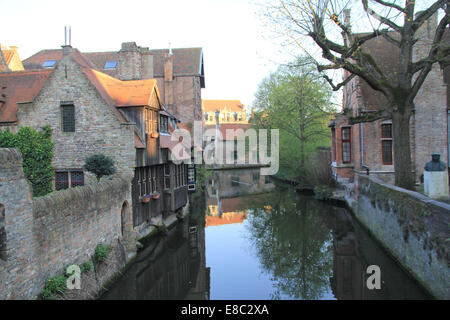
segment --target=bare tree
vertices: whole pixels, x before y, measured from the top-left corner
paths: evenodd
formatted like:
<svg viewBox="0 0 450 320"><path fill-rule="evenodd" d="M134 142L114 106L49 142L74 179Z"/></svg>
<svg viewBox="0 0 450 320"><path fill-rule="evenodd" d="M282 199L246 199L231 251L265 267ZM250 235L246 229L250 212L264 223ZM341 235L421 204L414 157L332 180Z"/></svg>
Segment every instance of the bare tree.
<svg viewBox="0 0 450 320"><path fill-rule="evenodd" d="M394 144L395 185L402 187L412 189L414 184L412 169L410 142L410 118L414 108L413 101L435 63L446 65L450 52L450 48L443 43L443 35L449 23L450 0L423 1L407 0L388 1L384 0L278 0L276 5L267 6L268 16L275 22L274 27L290 37L296 44L309 51L302 37L306 36L320 53L322 58L317 60L317 66L334 90L338 90L349 82L353 77L358 76L366 81L372 89L382 93L388 101L387 107L374 113L350 117L351 123L368 122L383 119L392 119ZM397 47L399 51L398 72L393 76L384 71L372 55L361 47L364 43L381 36ZM415 60L413 56L413 47L417 41L420 27L438 12L441 17L429 47L428 54ZM344 17L349 14L349 8L360 14L358 22L362 25L371 27L369 32L353 33L349 20ZM348 76L338 82L327 74L330 70L343 70L347 71ZM419 12L419 5L424 9Z"/></svg>

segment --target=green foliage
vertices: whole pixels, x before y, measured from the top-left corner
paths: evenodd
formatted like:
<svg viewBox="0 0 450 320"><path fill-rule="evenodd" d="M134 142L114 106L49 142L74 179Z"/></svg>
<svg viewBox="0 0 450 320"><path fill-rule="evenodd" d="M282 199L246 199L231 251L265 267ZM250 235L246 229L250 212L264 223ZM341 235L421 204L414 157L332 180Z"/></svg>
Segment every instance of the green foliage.
<svg viewBox="0 0 450 320"><path fill-rule="evenodd" d="M54 144L51 138L52 131L49 125L42 127L40 131L27 127L21 127L16 134L12 133L8 130L0 131L0 148L18 148L22 154L23 160L23 168L25 176L31 182L34 197L44 196L52 191L52 184L54 173L54 169L51 164L53 156L53 150Z"/></svg>
<svg viewBox="0 0 450 320"><path fill-rule="evenodd" d="M41 294L41 298L45 300L46 300L56 299L59 295L64 293L67 289L67 279L66 275L62 274L46 280L45 286L42 293Z"/></svg>
<svg viewBox="0 0 450 320"><path fill-rule="evenodd" d="M95 249L94 257L97 262L104 262L108 257L110 250L110 245L98 244Z"/></svg>
<svg viewBox="0 0 450 320"><path fill-rule="evenodd" d="M87 157L85 161L84 169L92 173L96 176L98 181L104 176L113 175L116 171L116 167L115 169L114 161L111 157L101 154L98 154Z"/></svg>
<svg viewBox="0 0 450 320"><path fill-rule="evenodd" d="M207 170L205 166L203 165L197 165L196 168L196 185L197 191L198 193L202 193L207 182L212 176L212 172L211 170Z"/></svg>
<svg viewBox="0 0 450 320"><path fill-rule="evenodd" d="M279 129L280 165L280 175L289 178L306 180L308 167L308 156L315 154L317 147L330 145L330 133L327 126L335 109L330 102L332 93L328 85L319 75L307 58L300 57L291 64L280 66L278 70L262 81L255 96L254 106L256 110L255 115L251 120L252 124L257 128L274 129Z"/></svg>
<svg viewBox="0 0 450 320"><path fill-rule="evenodd" d="M85 272L93 270L94 266L92 261L88 261L80 265L81 274L82 273L86 273Z"/></svg>

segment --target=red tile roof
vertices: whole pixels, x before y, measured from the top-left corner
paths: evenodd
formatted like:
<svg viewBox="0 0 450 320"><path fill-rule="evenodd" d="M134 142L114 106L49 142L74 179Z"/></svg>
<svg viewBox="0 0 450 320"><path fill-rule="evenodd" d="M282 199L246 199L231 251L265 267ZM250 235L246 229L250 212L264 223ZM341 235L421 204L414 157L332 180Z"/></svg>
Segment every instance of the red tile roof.
<svg viewBox="0 0 450 320"><path fill-rule="evenodd" d="M181 48L172 50L174 57L174 76L189 75L203 75L203 70L202 66L203 62L203 53L202 48ZM119 61L119 52L87 52L82 55L92 62L96 69L113 76L117 76L117 68L109 70L104 69L105 63L109 61ZM62 56L62 49L51 49L49 50L43 50L24 60L23 63L25 69L42 68L42 64L48 60L54 60L59 61ZM169 49L156 49L143 52L144 55L153 55L154 73L154 77L160 77L164 76L164 57L169 53Z"/></svg>
<svg viewBox="0 0 450 320"><path fill-rule="evenodd" d="M127 81L122 81L99 71L89 68L83 68L84 72L92 83L95 85L102 95L111 100L116 107L137 106L149 106L152 95L155 89L157 91L157 85L156 80L152 79Z"/></svg>
<svg viewBox="0 0 450 320"><path fill-rule="evenodd" d="M17 113L18 103L23 102L28 102L33 101L40 91L51 72L51 70L41 70L37 71L24 71L16 72L0 73L0 98L4 100L4 104L0 108L0 122L6 123L15 122L17 121Z"/></svg>

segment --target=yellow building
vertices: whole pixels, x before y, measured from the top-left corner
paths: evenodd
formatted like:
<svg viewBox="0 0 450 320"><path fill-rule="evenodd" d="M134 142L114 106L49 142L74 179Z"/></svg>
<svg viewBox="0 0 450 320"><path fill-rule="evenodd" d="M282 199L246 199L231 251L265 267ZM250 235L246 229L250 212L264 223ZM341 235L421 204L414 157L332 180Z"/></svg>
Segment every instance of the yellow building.
<svg viewBox="0 0 450 320"><path fill-rule="evenodd" d="M248 122L245 107L240 100L202 100L202 110L204 118L205 125L216 125L215 115L216 111L219 111L219 124L232 124L236 123L243 124L247 124Z"/></svg>
<svg viewBox="0 0 450 320"><path fill-rule="evenodd" d="M7 47L2 45L1 47L0 45L0 72L16 71L20 71L24 70L24 68L22 62L19 57L18 51L16 46Z"/></svg>

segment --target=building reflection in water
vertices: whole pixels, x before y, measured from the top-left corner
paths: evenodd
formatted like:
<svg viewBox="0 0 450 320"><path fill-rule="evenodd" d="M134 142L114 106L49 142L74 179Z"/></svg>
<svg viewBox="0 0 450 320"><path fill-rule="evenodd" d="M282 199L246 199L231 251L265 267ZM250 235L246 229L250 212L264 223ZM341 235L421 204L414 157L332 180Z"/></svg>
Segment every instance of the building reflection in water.
<svg viewBox="0 0 450 320"><path fill-rule="evenodd" d="M179 299L202 300L209 299L209 268L206 268L205 249L205 239L204 224L197 225L195 221L188 219L169 231L168 236L152 238L147 246L138 255L136 260L120 279L119 279L103 294L102 299L151 300L164 300Z"/></svg>
<svg viewBox="0 0 450 320"><path fill-rule="evenodd" d="M242 223L248 216L251 195L255 195L265 193L274 189L275 185L265 176L260 175L260 169L252 169L248 170L231 170L215 171L209 180L206 189L206 205L207 209L206 216L206 227L238 223Z"/></svg>
<svg viewBox="0 0 450 320"><path fill-rule="evenodd" d="M336 298L342 300L364 300L393 299L397 300L410 299L428 299L430 298L404 270L400 267L362 227L359 223L355 222L347 210L340 208L334 208L333 214L329 216L328 222L333 231L333 276L330 281L333 292ZM381 273L381 289L377 290L368 290L366 283L367 279L370 275L365 272L370 265L376 265L380 267Z"/></svg>
<svg viewBox="0 0 450 320"><path fill-rule="evenodd" d="M214 272L215 265L211 265L212 257L206 257L205 227L212 227L208 232L220 231L217 226L243 223L248 233L245 241L255 249L255 258L262 270L254 269L255 274L264 272L270 275L270 284L276 290L271 298L307 299L425 299L430 297L397 264L366 231L355 221L346 209L331 206L317 201L310 197L301 196L289 189L276 187L256 169L216 171L207 184L204 197L191 198L190 215L182 223L178 223L166 236L151 239L122 277L116 281L102 297L102 299L189 299L195 300L210 299L210 269L207 265L207 258ZM366 270L369 265L377 265L381 268L382 290L369 290L366 286L367 275ZM223 255L220 250L211 250L215 243L209 242L210 254ZM236 273L223 274L224 284ZM231 237L226 241L241 241ZM233 255L224 259L235 259Z"/></svg>

